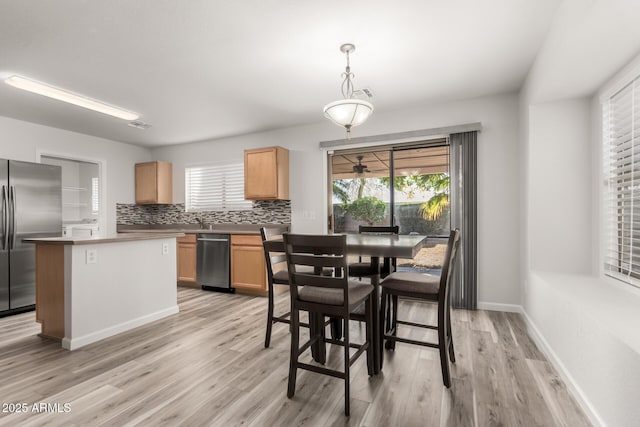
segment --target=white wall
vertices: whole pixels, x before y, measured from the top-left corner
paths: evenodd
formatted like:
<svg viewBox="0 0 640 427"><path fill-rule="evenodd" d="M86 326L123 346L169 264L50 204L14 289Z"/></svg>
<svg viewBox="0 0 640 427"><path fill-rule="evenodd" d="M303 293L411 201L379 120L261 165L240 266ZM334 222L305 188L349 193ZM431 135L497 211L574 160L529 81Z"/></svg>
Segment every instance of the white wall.
<svg viewBox="0 0 640 427"><path fill-rule="evenodd" d="M529 138L527 191L529 202L528 212L529 248L528 247L530 269L572 273L591 273L592 221L591 201L592 197L591 179L592 173L591 156L590 101L586 98L531 105L529 109Z"/></svg>
<svg viewBox="0 0 640 427"><path fill-rule="evenodd" d="M640 341L636 326L640 321L640 292L628 286L611 282L600 275L599 237L601 232L599 203L601 187L600 172L602 151L601 114L596 94L603 84L640 49L639 28L623 24L637 16L638 3L595 0L590 2L565 1L520 94L520 130L521 220L524 232L521 238L521 261L522 307L533 337L563 378L595 425L635 426L640 418L640 386Z"/></svg>
<svg viewBox="0 0 640 427"><path fill-rule="evenodd" d="M133 203L135 199L134 188L134 163L151 160L150 151L144 148L72 132L26 122L0 116L0 158L25 161L36 162L38 153L55 154L60 156L104 162L103 183L103 189L106 193L105 202L107 233L116 233L116 203Z"/></svg>
<svg viewBox="0 0 640 427"><path fill-rule="evenodd" d="M516 94L498 96L410 108L383 114L376 112L366 124L353 130L353 136L375 135L474 122L481 122L483 127L478 139L478 301L496 304L519 304L519 240L518 107ZM302 233L323 233L326 229L326 153L317 148L319 141L344 138L344 131L325 120L316 124L211 141L152 149L154 159L172 161L174 170L174 202L184 202L184 166L192 164L217 161L243 161L243 149L279 145L290 150L291 179L292 229ZM315 220L303 219L304 210L315 216Z"/></svg>

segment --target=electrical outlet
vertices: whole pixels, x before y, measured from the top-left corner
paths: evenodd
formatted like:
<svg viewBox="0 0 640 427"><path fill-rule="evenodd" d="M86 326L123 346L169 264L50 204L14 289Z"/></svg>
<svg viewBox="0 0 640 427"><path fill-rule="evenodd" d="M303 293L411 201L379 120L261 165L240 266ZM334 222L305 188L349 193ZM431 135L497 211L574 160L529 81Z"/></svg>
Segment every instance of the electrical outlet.
<svg viewBox="0 0 640 427"><path fill-rule="evenodd" d="M164 255L168 255L169 253L169 243L166 243L166 242L162 244L162 254Z"/></svg>
<svg viewBox="0 0 640 427"><path fill-rule="evenodd" d="M86 259L86 264L96 264L97 262L97 249L89 249L85 251Z"/></svg>
<svg viewBox="0 0 640 427"><path fill-rule="evenodd" d="M304 220L314 220L316 219L316 215L315 211L302 210L302 216Z"/></svg>

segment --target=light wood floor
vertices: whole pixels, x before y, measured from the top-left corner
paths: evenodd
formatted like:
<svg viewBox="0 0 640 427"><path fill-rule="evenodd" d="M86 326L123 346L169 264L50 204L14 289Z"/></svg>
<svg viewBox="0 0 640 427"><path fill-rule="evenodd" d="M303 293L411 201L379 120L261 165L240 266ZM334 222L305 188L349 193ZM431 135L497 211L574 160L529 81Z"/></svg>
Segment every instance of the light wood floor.
<svg viewBox="0 0 640 427"><path fill-rule="evenodd" d="M0 414L0 425L89 425L282 426L306 425L313 426L355 425L380 426L581 426L590 425L556 373L527 335L520 315L485 311L454 311L453 326L457 362L452 369L452 388L443 388L437 351L398 343L395 353L385 351L384 373L369 379L363 355L351 371L351 417L343 415L343 383L339 380L299 370L296 396L290 400L286 397L289 339L288 326L275 324L271 349L263 347L266 299L179 288L180 313L171 317L72 352L62 350L58 343L36 337L39 327L31 313L0 319L0 398L5 410L16 410L8 404L23 403L29 414ZM400 309L415 321L428 320L436 314L427 304L405 301ZM59 404L59 413L33 412L33 403ZM341 363L341 348L330 348L327 364L337 366ZM351 327L354 335L365 330L354 321ZM279 297L278 307L284 308L288 305L285 294ZM419 338L423 331L409 333Z"/></svg>

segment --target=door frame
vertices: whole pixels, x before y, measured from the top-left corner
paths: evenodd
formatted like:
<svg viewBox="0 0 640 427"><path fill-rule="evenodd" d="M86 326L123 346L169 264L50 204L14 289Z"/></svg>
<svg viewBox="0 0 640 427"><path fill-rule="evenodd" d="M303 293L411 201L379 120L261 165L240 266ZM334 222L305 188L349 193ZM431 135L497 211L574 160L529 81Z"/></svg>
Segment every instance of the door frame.
<svg viewBox="0 0 640 427"><path fill-rule="evenodd" d="M98 217L99 234L102 235L107 232L107 223L106 219L107 215L106 202L107 189L106 168L106 160L96 158L80 156L63 152L59 152L39 149L36 152L36 163L42 163L42 157L54 157L63 160L75 161L98 164L98 173L100 181L100 211Z"/></svg>

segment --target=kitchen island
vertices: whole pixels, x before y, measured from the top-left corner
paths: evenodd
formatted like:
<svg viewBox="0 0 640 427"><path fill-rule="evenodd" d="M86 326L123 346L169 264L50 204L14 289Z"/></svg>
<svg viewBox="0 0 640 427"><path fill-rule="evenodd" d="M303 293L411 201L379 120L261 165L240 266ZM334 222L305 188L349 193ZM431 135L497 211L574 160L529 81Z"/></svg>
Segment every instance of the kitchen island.
<svg viewBox="0 0 640 427"><path fill-rule="evenodd" d="M176 237L182 237L183 233L160 233L129 233L103 237L81 238L55 238L25 239L24 241L36 244L36 319L42 326L42 336L60 339L63 348L72 350L173 314L178 313L176 282Z"/></svg>
<svg viewBox="0 0 640 427"><path fill-rule="evenodd" d="M204 285L206 289L227 289L246 294L264 296L268 296L268 285L265 260L260 230L261 227L278 227L284 231L290 229L290 224L235 224L225 223L203 224L146 224L130 225L118 224L118 233L140 232L159 233L173 231L185 233L186 237L178 238L178 268L177 281L179 285L199 288ZM230 246L226 250L230 253L228 264L228 286L222 286L219 280L212 288L207 285L206 276L196 274L198 270L211 257L214 251L207 251L202 241L206 240L210 237L217 238L227 238ZM286 287L279 287L278 292L284 291Z"/></svg>

